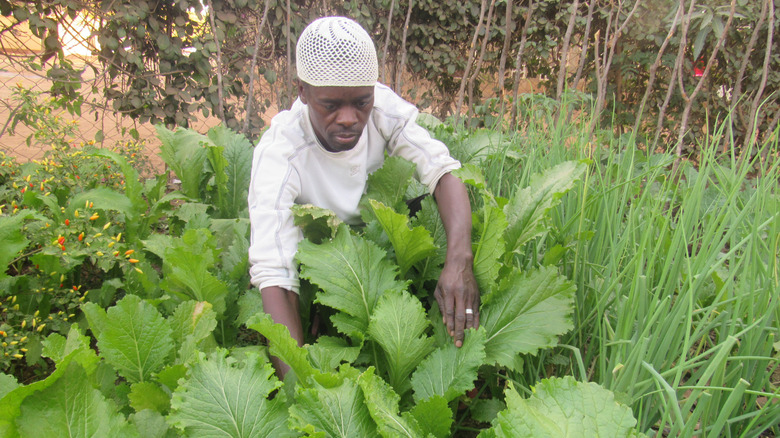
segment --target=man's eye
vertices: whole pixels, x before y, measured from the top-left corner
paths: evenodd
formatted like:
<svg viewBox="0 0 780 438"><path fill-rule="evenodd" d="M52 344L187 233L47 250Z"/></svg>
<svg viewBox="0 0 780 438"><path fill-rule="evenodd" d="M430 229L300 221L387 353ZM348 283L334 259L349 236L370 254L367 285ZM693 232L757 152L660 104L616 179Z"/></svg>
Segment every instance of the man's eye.
<svg viewBox="0 0 780 438"><path fill-rule="evenodd" d="M337 107L337 105L333 104L326 104L322 106L326 109L326 110L331 111L335 110Z"/></svg>

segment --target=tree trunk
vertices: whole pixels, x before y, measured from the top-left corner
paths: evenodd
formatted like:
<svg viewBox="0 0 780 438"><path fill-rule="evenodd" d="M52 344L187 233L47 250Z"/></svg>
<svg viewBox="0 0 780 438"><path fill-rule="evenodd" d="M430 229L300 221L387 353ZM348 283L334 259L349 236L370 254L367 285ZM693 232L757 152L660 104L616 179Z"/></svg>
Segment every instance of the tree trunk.
<svg viewBox="0 0 780 438"><path fill-rule="evenodd" d="M211 26L217 51L216 68L217 72L218 98L219 99L218 106L218 116L224 125L226 121L225 118L224 109L222 65L221 52L221 44L218 35L215 19L216 12L213 6L212 0L208 0L209 13Z"/></svg>
<svg viewBox="0 0 780 438"><path fill-rule="evenodd" d="M649 71L648 82L637 112L636 113L636 119L633 128L633 132L637 133L647 101L652 91L657 71L661 64L663 55L669 43L675 32L678 23L682 18L682 13L684 9L684 5L681 2L678 6L674 20L666 37L660 48L657 56Z"/></svg>
<svg viewBox="0 0 780 438"><path fill-rule="evenodd" d="M527 32L534 5L534 0L529 0L528 8L525 17L525 21L522 29L522 33L515 64L515 71L513 87L512 107L510 121L510 129L514 131L517 127L518 115L518 107L517 100L518 96L522 57L527 40Z"/></svg>
<svg viewBox="0 0 780 438"><path fill-rule="evenodd" d="M499 64L497 87L496 94L500 97L503 103L505 96L505 73L506 63L511 41L511 36L513 29L513 0L507 0L505 19L505 36L500 59Z"/></svg>
<svg viewBox="0 0 780 438"><path fill-rule="evenodd" d="M768 7L772 0L764 0L758 22L756 24L748 44L740 66L739 72L733 89L732 98L732 112L736 112L743 124L745 124L744 116L742 112L738 111L737 108L740 102L742 91L742 84L748 64L754 48L757 42L760 30L763 25L767 15ZM770 34L772 30L770 27Z"/></svg>
<svg viewBox="0 0 780 438"><path fill-rule="evenodd" d="M264 28L270 3L270 0L265 0L263 13L257 28L257 34L254 46L253 54L250 66L250 77L248 93L246 102L245 117L243 127L243 132L246 137L249 133L249 124L252 112L252 103L254 99L254 84L256 79L257 65L257 60L263 26Z"/></svg>
<svg viewBox="0 0 780 438"><path fill-rule="evenodd" d="M773 40L774 18L774 4L770 2L768 15L769 19L767 33L767 38L764 61L762 71L762 78L758 89L753 99L749 114L749 122L741 154L741 158L747 155L751 142L757 141L759 120L760 118L758 109L761 102L768 77Z"/></svg>
<svg viewBox="0 0 780 438"><path fill-rule="evenodd" d="M578 67L572 86L572 88L576 89L580 80L584 67L586 61L590 37L590 30L592 23L592 19L595 5L597 0L589 0L588 13L586 21L586 26L582 40L582 44L580 52L580 58Z"/></svg>
<svg viewBox="0 0 780 438"><path fill-rule="evenodd" d="M579 0L575 0L573 5L566 32L564 36L561 52L559 72L558 73L556 95L556 100L560 101L565 85L565 80L567 69L567 62L570 40L578 14Z"/></svg>
<svg viewBox="0 0 780 438"><path fill-rule="evenodd" d="M681 65L684 61L685 45L691 15L695 5L696 0L691 0L687 13L683 15L681 25L681 36L678 51L669 81L669 85L665 99L659 111L652 149L655 149L662 129L666 110L673 94L675 87L677 76L681 70ZM685 0L680 0L680 6L684 8Z"/></svg>
<svg viewBox="0 0 780 438"><path fill-rule="evenodd" d="M285 108L289 106L289 102L292 98L293 83L292 74L292 62L291 49L292 41L290 33L291 31L291 9L290 0L286 0L286 21L285 25L286 33L286 62L287 66L286 71L286 85L285 101L282 103Z"/></svg>
<svg viewBox="0 0 780 438"><path fill-rule="evenodd" d="M605 45L604 50L602 66L601 67L597 61L596 66L597 81L598 87L596 105L594 116L591 122L590 133L591 137L604 105L606 94L607 81L609 73L614 57L620 36L636 11L641 1L637 0L632 9L627 15L622 24L618 28L620 12L623 3L618 3L618 8L615 14L615 25L616 29L614 33L611 37L607 34L604 40ZM598 48L596 45L595 57L598 57ZM611 20L608 23L607 31L609 31ZM598 37L596 41L598 44Z"/></svg>
<svg viewBox="0 0 780 438"><path fill-rule="evenodd" d="M405 71L407 52L406 43L410 19L411 14L413 6L413 0L409 0L409 4L408 7L402 36L401 49L402 50L400 63L398 69L396 73L396 82L395 91L400 94L401 92L402 80L402 76Z"/></svg>
<svg viewBox="0 0 780 438"><path fill-rule="evenodd" d="M720 49L723 45L727 34L734 17L736 4L736 0L732 0L731 3L729 16L721 35L709 58L703 73L693 91L687 101L684 109L678 134L678 139L676 147L676 157L672 171L672 176L675 177L679 166L685 134L687 130L687 122L693 104L697 95L707 78L716 57ZM681 67L678 73L678 79L682 72Z"/></svg>
<svg viewBox="0 0 780 438"><path fill-rule="evenodd" d="M388 53L388 49L390 41L392 25L392 19L394 11L395 4L395 0L391 0L390 10L388 14L387 25L387 32L384 46L383 51L381 71L381 82L386 85L386 69Z"/></svg>
<svg viewBox="0 0 780 438"><path fill-rule="evenodd" d="M463 102L466 85L469 77L474 56L474 51L476 47L476 43L481 28L482 22L487 4L487 0L482 0L481 5L478 23L469 47L469 55L459 89L455 111L455 124L458 125L460 117L460 113Z"/></svg>
<svg viewBox="0 0 780 438"><path fill-rule="evenodd" d="M496 0L491 0L485 25L485 35L482 42L480 53L473 72L469 80L469 91L468 114L469 120L472 116L472 114L474 99L473 100L474 89L474 84L476 79L480 73L486 50L487 43L489 39L492 25L493 13Z"/></svg>

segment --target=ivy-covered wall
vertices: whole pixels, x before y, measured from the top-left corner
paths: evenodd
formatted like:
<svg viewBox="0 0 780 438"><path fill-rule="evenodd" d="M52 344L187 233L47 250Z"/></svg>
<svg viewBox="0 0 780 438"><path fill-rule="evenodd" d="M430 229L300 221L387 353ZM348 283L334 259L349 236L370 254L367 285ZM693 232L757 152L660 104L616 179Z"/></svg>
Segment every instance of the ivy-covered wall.
<svg viewBox="0 0 780 438"><path fill-rule="evenodd" d="M95 68L105 72L105 79L99 86L112 109L140 121L185 126L199 113L218 116L229 126L255 138L263 130L262 114L270 108L286 108L295 96L293 63L295 39L309 21L323 15L341 14L355 18L374 35L380 60L381 80L440 117L453 116L471 126L495 125L497 119L513 130L520 126L510 104L517 99L517 81L525 76L537 79L543 92L556 101L575 99L583 108L602 112L606 128L646 134L648 142L674 143L679 137L685 145L695 145L694 133L733 109L736 114L732 135L746 139L770 135L780 117L777 91L780 87L780 11L775 0L626 0L621 2L602 0L375 0L340 2L325 0L174 0L92 1L62 0L29 2L0 0L0 14L15 20L15 26L28 24L45 49L35 59L57 80L52 92L71 107L79 105L79 74L61 54L62 28L56 25L81 12L94 18L97 40ZM586 92L586 96L563 92L573 88Z"/></svg>

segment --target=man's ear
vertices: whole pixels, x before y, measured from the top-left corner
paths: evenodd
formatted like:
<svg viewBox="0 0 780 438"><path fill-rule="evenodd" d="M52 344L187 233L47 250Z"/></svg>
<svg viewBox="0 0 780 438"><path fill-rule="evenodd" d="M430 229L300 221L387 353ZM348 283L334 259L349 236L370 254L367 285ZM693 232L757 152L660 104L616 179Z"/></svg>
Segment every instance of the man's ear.
<svg viewBox="0 0 780 438"><path fill-rule="evenodd" d="M300 99L303 104L308 104L307 100L307 95L305 85L303 81L298 80L298 94Z"/></svg>

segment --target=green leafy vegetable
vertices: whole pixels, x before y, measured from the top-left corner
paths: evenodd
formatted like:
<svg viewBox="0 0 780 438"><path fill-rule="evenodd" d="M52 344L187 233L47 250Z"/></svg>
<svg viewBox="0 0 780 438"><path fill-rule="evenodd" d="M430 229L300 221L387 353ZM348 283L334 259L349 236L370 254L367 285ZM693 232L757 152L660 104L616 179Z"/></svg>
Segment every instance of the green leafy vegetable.
<svg viewBox="0 0 780 438"><path fill-rule="evenodd" d="M389 382L398 394L403 395L410 389L409 375L418 365L434 348L433 339L425 335L425 331L429 325L425 312L420 301L406 292L388 291L382 296L373 313L367 333L382 347L389 377Z"/></svg>
<svg viewBox="0 0 780 438"><path fill-rule="evenodd" d="M326 383L315 382L313 386L308 388L299 387L296 396L296 403L290 407L291 425L295 430L312 435L349 438L354 437L378 437L377 429L364 399L363 392L357 383L358 371L345 364L337 376L329 377Z"/></svg>
<svg viewBox="0 0 780 438"><path fill-rule="evenodd" d="M370 317L381 294L387 290L402 290L406 287L404 282L396 280L397 267L387 260L384 251L365 239L352 235L346 226L342 225L332 241L319 245L304 240L299 245L297 257L302 262L301 276L310 280L322 289L317 295L316 301L340 311L331 319L338 330L352 337L360 337L367 331Z"/></svg>
<svg viewBox="0 0 780 438"><path fill-rule="evenodd" d="M92 303L85 304L82 308L98 341L98 347L103 357L124 377L131 383L146 381L156 372L162 369L172 354L174 345L171 329L167 322L153 306L135 295L128 295L107 311Z"/></svg>
<svg viewBox="0 0 780 438"><path fill-rule="evenodd" d="M20 435L27 437L40 436L38 437L61 436L67 431L68 436L93 436L128 437L137 436L137 432L129 425L113 403L105 399L100 392L92 387L82 366L76 362L70 362L61 377L50 386L25 398L20 407L20 414L16 421Z"/></svg>
<svg viewBox="0 0 780 438"><path fill-rule="evenodd" d="M540 175L534 175L529 186L517 192L505 207L505 211L509 226L506 231L505 237L509 251L516 251L525 243L544 232L544 221L547 213L553 206L558 204L562 195L572 188L575 182L586 171L586 165L581 162L570 161L559 164Z"/></svg>
<svg viewBox="0 0 780 438"><path fill-rule="evenodd" d="M208 357L202 355L199 361L193 365L186 381L176 390L171 401L172 412L169 416L169 421L188 436L207 437L225 436L234 437L272 437L294 436L287 428L287 417L286 406L281 398L268 399L269 395L283 384L273 376L274 371L269 362L261 363L257 355L248 354L246 362L240 363L226 356L226 350L219 350Z"/></svg>
<svg viewBox="0 0 780 438"><path fill-rule="evenodd" d="M526 274L517 271L501 282L497 290L486 297L481 308L480 323L486 330L487 338L485 344L486 362L497 363L511 368L515 362L515 357L521 353L534 353L539 349L556 345L558 336L574 328L571 319L573 297L575 286L557 273L556 268L544 267Z"/></svg>
<svg viewBox="0 0 780 438"><path fill-rule="evenodd" d="M499 413L492 428L480 434L480 437L548 437L552 438L569 437L619 438L635 436L634 426L636 422L629 408L616 402L613 394L594 383L580 383L571 377L567 376L563 378L544 379L534 387L534 393L529 399L522 399L511 383L506 391L507 409Z"/></svg>
<svg viewBox="0 0 780 438"><path fill-rule="evenodd" d="M424 227L417 227L410 229L408 225L409 219L406 215L396 213L388 207L374 200L369 201L373 211L395 249L396 260L400 268L400 276L404 277L412 265L434 252L436 248L430 235Z"/></svg>
<svg viewBox="0 0 780 438"><path fill-rule="evenodd" d="M484 363L485 355L484 347L485 341L485 330L481 327L477 330L469 329L466 336L462 347L458 348L451 342L436 350L422 362L412 376L411 382L414 390L414 400L419 402L434 396L441 396L449 402L474 387L479 367Z"/></svg>

